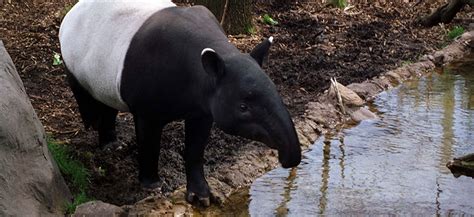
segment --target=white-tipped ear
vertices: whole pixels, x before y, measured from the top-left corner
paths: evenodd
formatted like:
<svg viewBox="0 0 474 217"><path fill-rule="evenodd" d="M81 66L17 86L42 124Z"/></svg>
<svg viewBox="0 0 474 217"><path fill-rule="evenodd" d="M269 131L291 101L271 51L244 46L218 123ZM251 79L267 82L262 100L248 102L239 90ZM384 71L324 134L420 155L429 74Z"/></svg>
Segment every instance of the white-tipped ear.
<svg viewBox="0 0 474 217"><path fill-rule="evenodd" d="M208 73L209 75L214 77L218 79L219 80L224 74L224 63L222 59L216 52L216 51L210 48L206 48L202 50L201 55L201 61L204 71Z"/></svg>
<svg viewBox="0 0 474 217"><path fill-rule="evenodd" d="M205 54L203 53L210 52L216 53L214 52L216 51L211 48L204 48L201 53L201 56Z"/></svg>
<svg viewBox="0 0 474 217"><path fill-rule="evenodd" d="M268 52L271 46L273 41L273 37L269 37L269 38L263 41L258 45L250 52L250 56L254 58L259 65L262 66L264 59L268 54Z"/></svg>

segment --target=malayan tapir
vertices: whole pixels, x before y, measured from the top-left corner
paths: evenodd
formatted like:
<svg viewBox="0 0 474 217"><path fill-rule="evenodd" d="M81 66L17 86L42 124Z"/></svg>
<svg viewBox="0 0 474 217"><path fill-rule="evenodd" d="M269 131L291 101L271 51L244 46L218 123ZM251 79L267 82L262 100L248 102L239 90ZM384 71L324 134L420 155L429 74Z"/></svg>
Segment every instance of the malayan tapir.
<svg viewBox="0 0 474 217"><path fill-rule="evenodd" d="M115 123L118 111L128 111L133 115L138 146L139 180L144 187L154 187L158 181L158 166L161 131L166 124L179 119L185 119L185 145L184 156L187 181L187 201L199 201L205 205L209 204L210 191L203 170L203 155L213 122L226 133L240 136L265 143L270 147L277 149L281 165L286 168L297 166L301 160L301 149L292 120L273 83L260 67L272 43L272 38L267 39L253 49L250 54L242 53L230 43L219 23L210 11L202 6L178 7L169 0L80 0L67 14L61 24L59 35L61 51L66 68L69 84L76 99L85 128L91 127L99 132L99 143L103 145L117 141Z"/></svg>

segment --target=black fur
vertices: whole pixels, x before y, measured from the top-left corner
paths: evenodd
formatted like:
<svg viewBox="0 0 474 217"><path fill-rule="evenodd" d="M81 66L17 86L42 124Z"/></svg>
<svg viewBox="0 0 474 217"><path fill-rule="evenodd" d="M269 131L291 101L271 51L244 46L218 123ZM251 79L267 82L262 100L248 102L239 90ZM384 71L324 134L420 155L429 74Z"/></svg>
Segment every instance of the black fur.
<svg viewBox="0 0 474 217"><path fill-rule="evenodd" d="M187 181L188 200L192 200L193 195L200 199L210 197L210 191L203 172L204 152L213 122L225 132L263 142L274 148L278 148L280 161L284 167L292 167L298 165L301 159L301 151L292 120L272 82L259 66L267 53L270 46L268 39L255 48L251 55L242 53L229 42L218 22L209 10L201 6L184 8L174 7L164 9L152 15L140 28L133 38L126 55L121 80L120 94L134 117L137 140L139 147L139 178L142 185L154 187L158 181L158 166L161 132L164 126L173 120L185 119L185 166ZM71 87L78 102L80 111L86 127L91 126L98 130L101 142L115 140L115 120L117 111L97 101L84 90L72 76L68 75ZM201 54L204 48L213 48L207 52Z"/></svg>
<svg viewBox="0 0 474 217"><path fill-rule="evenodd" d="M66 73L68 82L71 89L78 104L79 109L82 120L86 129L91 127L95 130L99 131L99 144L104 145L113 142L117 140L116 133L116 129L115 124L118 111L100 102L95 99L81 86L77 80L66 68Z"/></svg>

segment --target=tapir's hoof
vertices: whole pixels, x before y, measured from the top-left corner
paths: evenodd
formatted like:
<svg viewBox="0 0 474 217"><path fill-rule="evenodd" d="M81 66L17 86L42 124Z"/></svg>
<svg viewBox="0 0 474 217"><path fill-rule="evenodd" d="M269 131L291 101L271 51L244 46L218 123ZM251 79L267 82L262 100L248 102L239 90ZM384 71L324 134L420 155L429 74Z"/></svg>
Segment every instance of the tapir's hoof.
<svg viewBox="0 0 474 217"><path fill-rule="evenodd" d="M110 142L102 144L100 144L103 150L107 152L115 151L119 151L123 149L127 146L126 145L124 142L120 141L117 140L117 141Z"/></svg>
<svg viewBox="0 0 474 217"><path fill-rule="evenodd" d="M186 201L192 204L194 204L196 203L205 207L209 207L211 202L210 201L210 197L199 197L193 192L187 191L186 196Z"/></svg>

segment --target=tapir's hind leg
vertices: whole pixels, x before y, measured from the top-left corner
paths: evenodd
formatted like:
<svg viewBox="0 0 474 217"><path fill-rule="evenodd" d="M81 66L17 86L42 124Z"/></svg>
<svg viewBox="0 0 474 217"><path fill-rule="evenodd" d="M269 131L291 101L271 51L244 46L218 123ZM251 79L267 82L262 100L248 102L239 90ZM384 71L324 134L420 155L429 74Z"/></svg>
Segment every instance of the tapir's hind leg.
<svg viewBox="0 0 474 217"><path fill-rule="evenodd" d="M74 76L69 72L67 72L67 79L78 105L80 114L86 129L91 127L95 130L99 130L99 144L104 145L113 142L117 140L115 126L116 118L118 111L100 102L95 99L82 87Z"/></svg>
<svg viewBox="0 0 474 217"><path fill-rule="evenodd" d="M158 167L159 158L160 152L160 146L161 132L166 123L154 118L147 115L133 113L134 118L136 134L138 146L139 179L142 185L146 188L155 188L159 186Z"/></svg>

